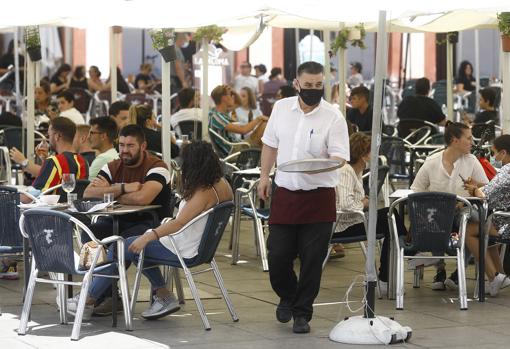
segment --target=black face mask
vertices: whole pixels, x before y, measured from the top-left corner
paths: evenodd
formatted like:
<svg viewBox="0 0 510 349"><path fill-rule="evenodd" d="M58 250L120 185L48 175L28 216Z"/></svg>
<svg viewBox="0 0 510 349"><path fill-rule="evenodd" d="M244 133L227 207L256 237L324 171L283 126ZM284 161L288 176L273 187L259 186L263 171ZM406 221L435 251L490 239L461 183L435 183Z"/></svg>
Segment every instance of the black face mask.
<svg viewBox="0 0 510 349"><path fill-rule="evenodd" d="M324 88L318 89L305 89L301 88L299 92L299 95L304 103L309 106L314 106L320 103L321 99L323 96L324 92Z"/></svg>

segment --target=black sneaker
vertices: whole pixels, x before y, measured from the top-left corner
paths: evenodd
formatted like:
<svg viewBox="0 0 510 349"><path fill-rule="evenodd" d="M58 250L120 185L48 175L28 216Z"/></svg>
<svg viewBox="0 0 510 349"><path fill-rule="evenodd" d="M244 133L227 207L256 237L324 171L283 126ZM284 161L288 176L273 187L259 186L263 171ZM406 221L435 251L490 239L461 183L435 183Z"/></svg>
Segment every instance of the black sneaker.
<svg viewBox="0 0 510 349"><path fill-rule="evenodd" d="M458 271L456 270L445 280L444 284L446 287L447 288L451 290L458 290Z"/></svg>
<svg viewBox="0 0 510 349"><path fill-rule="evenodd" d="M309 333L310 331L310 327L307 320L303 317L299 316L294 319L293 330L294 333Z"/></svg>
<svg viewBox="0 0 510 349"><path fill-rule="evenodd" d="M277 307L276 312L276 317L278 321L282 323L286 323L290 321L292 318L292 309L290 303L285 301L281 300Z"/></svg>
<svg viewBox="0 0 510 349"><path fill-rule="evenodd" d="M431 288L434 290L444 290L446 289L445 285L446 277L446 270L444 269L439 269L441 270L437 270L437 274L435 276L431 285Z"/></svg>

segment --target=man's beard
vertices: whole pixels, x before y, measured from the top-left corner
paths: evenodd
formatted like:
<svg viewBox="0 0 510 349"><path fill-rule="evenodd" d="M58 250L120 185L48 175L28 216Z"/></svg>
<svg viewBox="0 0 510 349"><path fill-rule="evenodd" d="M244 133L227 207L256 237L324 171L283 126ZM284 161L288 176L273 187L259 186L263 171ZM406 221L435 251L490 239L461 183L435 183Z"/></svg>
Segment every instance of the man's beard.
<svg viewBox="0 0 510 349"><path fill-rule="evenodd" d="M142 153L138 153L138 154L130 158L125 158L122 153L121 158L121 160L124 165L130 166L134 165L140 160L141 154Z"/></svg>

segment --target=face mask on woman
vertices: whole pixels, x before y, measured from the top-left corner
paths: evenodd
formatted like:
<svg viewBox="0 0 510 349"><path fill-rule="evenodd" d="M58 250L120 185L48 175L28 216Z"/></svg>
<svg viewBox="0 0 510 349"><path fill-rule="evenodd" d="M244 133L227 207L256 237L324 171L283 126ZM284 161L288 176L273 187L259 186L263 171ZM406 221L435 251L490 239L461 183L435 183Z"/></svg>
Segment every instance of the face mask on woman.
<svg viewBox="0 0 510 349"><path fill-rule="evenodd" d="M497 153L495 154L490 156L490 161L491 165L495 168L501 168L503 165L501 160L497 160L496 157Z"/></svg>

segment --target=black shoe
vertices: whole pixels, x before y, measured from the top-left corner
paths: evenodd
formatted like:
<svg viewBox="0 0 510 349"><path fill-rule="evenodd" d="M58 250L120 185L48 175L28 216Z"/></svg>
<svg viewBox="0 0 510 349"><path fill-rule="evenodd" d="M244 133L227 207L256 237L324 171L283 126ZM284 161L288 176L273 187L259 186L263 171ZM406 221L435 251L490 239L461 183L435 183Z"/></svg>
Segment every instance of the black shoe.
<svg viewBox="0 0 510 349"><path fill-rule="evenodd" d="M276 312L276 317L278 321L282 323L286 323L289 322L292 318L292 313L291 306L287 303L289 302L280 301L280 302L277 307Z"/></svg>
<svg viewBox="0 0 510 349"><path fill-rule="evenodd" d="M434 290L445 290L446 288L445 284L444 283L446 280L446 271L443 269L439 269L436 274L431 285L431 288Z"/></svg>
<svg viewBox="0 0 510 349"><path fill-rule="evenodd" d="M458 272L456 269L445 281L444 283L447 288L451 290L458 290Z"/></svg>
<svg viewBox="0 0 510 349"><path fill-rule="evenodd" d="M294 319L293 330L294 333L309 333L310 331L310 327L307 320L304 317L300 316L299 316Z"/></svg>

